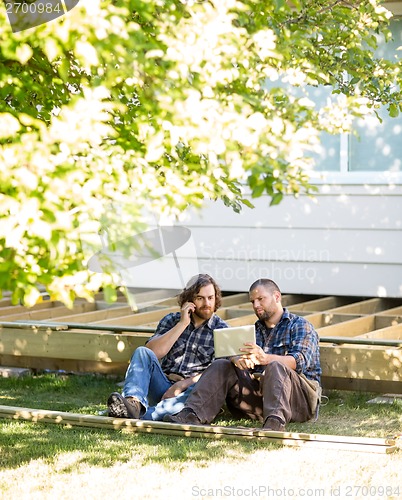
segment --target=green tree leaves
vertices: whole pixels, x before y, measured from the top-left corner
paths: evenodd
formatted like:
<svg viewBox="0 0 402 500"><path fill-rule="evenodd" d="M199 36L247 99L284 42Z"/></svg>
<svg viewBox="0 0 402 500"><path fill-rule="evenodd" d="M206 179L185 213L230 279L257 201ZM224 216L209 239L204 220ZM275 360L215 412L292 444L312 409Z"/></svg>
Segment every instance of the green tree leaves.
<svg viewBox="0 0 402 500"><path fill-rule="evenodd" d="M0 10L0 270L0 289L13 291L15 301L35 302L38 284L69 305L76 296L88 297L101 286L106 287L111 298L118 278L112 274L95 275L86 269L86 261L100 246L99 233L107 229L111 243L141 227L144 210L160 215L177 216L190 205L200 207L206 198L220 198L238 212L243 204L252 205L245 195L249 189L253 198L268 193L274 206L285 196L315 192L309 181L310 156L323 129L333 133L345 129L345 113L360 115L366 109L387 105L391 116L397 116L400 108L400 62L375 58L378 36L388 37L388 12L374 0L353 5L339 0L285 2L248 0L244 1L222 0L215 2L91 0L81 2L63 18L13 35L6 19L4 10ZM332 86L334 93L328 106L319 110L308 99L306 84ZM336 98L343 93L348 99Z"/></svg>

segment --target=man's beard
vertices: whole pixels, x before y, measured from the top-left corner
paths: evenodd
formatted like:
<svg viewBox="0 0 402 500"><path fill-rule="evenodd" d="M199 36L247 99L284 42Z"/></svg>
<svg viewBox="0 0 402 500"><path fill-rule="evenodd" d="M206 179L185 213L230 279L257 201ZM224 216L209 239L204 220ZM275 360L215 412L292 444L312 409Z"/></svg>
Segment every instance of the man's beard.
<svg viewBox="0 0 402 500"><path fill-rule="evenodd" d="M212 308L199 308L194 311L194 312L196 315L202 319L208 319L212 316L214 311L213 310Z"/></svg>
<svg viewBox="0 0 402 500"><path fill-rule="evenodd" d="M271 311L265 311L265 310L258 314L256 313L259 320L264 321L268 320L272 317L272 313L269 312Z"/></svg>

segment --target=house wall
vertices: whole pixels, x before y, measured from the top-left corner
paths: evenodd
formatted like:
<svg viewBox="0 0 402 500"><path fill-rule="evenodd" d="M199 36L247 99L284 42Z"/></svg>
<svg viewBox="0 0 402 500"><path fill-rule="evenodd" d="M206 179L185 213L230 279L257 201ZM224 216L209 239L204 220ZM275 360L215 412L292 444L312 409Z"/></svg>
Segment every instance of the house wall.
<svg viewBox="0 0 402 500"><path fill-rule="evenodd" d="M187 211L181 223L190 229L197 255L199 271L209 273L217 279L224 291L245 291L253 281L261 277L267 277L276 281L285 293L326 294L389 297L402 297L402 185L371 185L319 185L319 192L314 199L305 196L285 198L278 206L269 207L269 196L254 200L255 209L244 208L239 215L219 202L209 202L201 212Z"/></svg>

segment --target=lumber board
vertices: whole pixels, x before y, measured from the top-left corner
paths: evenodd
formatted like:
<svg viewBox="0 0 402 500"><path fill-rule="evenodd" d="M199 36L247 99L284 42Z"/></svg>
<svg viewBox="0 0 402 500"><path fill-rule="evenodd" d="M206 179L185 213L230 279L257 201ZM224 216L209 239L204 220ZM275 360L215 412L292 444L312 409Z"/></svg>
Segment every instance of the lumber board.
<svg viewBox="0 0 402 500"><path fill-rule="evenodd" d="M201 425L181 424L130 419L117 419L112 417L64 412L0 405L0 418L28 421L38 423L50 423L62 425L69 427L77 426L111 430L123 430L127 432L156 433L176 436L215 439L255 439L286 446L304 447L305 446L331 448L347 450L380 453L392 453L398 448L396 438L381 438L350 436L343 436L288 432L268 431L251 427L230 427L214 425Z"/></svg>
<svg viewBox="0 0 402 500"><path fill-rule="evenodd" d="M361 301L347 305L334 308L332 310L333 313L341 313L364 314L374 314L395 307L402 305L400 299L371 298L366 300Z"/></svg>
<svg viewBox="0 0 402 500"><path fill-rule="evenodd" d="M49 328L45 330L31 329L26 330L10 328L1 328L0 333L0 354L5 355L38 357L57 358L109 362L121 362L126 363L130 358L134 350L140 345L144 345L146 337L142 334L128 333L123 335L92 331L61 331Z"/></svg>
<svg viewBox="0 0 402 500"><path fill-rule="evenodd" d="M402 350L397 348L383 348L375 346L348 346L344 345L338 346L330 346L322 345L320 348L320 354L323 376L330 377L341 377L355 379L362 379L401 382L402 378Z"/></svg>
<svg viewBox="0 0 402 500"><path fill-rule="evenodd" d="M222 308L217 311L217 313L223 320L227 321L231 319L242 318L240 317L249 316L253 316L254 318L253 324L257 318L256 318L255 314L251 315L249 311L248 310L236 308L229 307L227 308Z"/></svg>
<svg viewBox="0 0 402 500"><path fill-rule="evenodd" d="M375 320L377 329L381 329L390 326L397 326L397 325L402 323L402 316L394 315L376 315Z"/></svg>
<svg viewBox="0 0 402 500"><path fill-rule="evenodd" d="M377 339L402 340L402 324L398 324L396 325L383 328L365 333L361 335L356 336L356 338Z"/></svg>
<svg viewBox="0 0 402 500"><path fill-rule="evenodd" d="M21 313L22 314L26 312L32 311L36 311L46 309L54 308L55 302L51 301L47 301L45 302L41 302L36 304L30 308L20 305L12 305L0 308L0 318L6 317L10 315L13 315ZM57 303L60 305L62 303Z"/></svg>
<svg viewBox="0 0 402 500"><path fill-rule="evenodd" d="M343 322L323 327L317 328L317 332L320 337L333 336L344 337L352 337L371 331L375 329L375 315L369 316L364 316L357 318L347 320Z"/></svg>
<svg viewBox="0 0 402 500"><path fill-rule="evenodd" d="M129 363L129 359L125 362L106 362L83 360L79 360L60 358L52 358L21 356L12 356L0 354L0 365L12 367L33 369L35 371L64 371L68 373L97 373L99 374L124 377Z"/></svg>
<svg viewBox="0 0 402 500"><path fill-rule="evenodd" d="M378 393L383 394L388 392L392 392L398 394L402 394L402 381L393 381L358 379L343 377L326 376L322 375L322 387L328 390L339 390L367 392Z"/></svg>
<svg viewBox="0 0 402 500"><path fill-rule="evenodd" d="M310 294L312 295L310 295L298 294L286 294L282 295L282 302L283 306L289 308L291 305L317 299L319 299L323 296L319 295Z"/></svg>
<svg viewBox="0 0 402 500"><path fill-rule="evenodd" d="M402 316L402 306L398 306L398 307L387 309L378 313L380 315L385 315L398 316Z"/></svg>
<svg viewBox="0 0 402 500"><path fill-rule="evenodd" d="M151 322L158 321L170 312L177 312L181 309L177 306L167 309L163 309L155 310L150 312L138 313L132 313L126 316L122 316L118 318L114 318L107 320L102 320L91 322L94 324L101 324L106 326L110 325L123 326L133 326L140 325Z"/></svg>
<svg viewBox="0 0 402 500"><path fill-rule="evenodd" d="M254 313L250 314L248 314L234 318L227 319L225 320L228 324L228 325L232 327L235 326L243 326L247 325L254 324L257 318L256 317Z"/></svg>
<svg viewBox="0 0 402 500"><path fill-rule="evenodd" d="M326 312L308 313L307 315L305 311L292 311L296 314L303 315L316 329L323 328L328 326L337 325L355 319L357 319L362 316L351 314L334 314L330 312Z"/></svg>
<svg viewBox="0 0 402 500"><path fill-rule="evenodd" d="M37 310L29 310L25 312L20 312L15 314L11 314L6 316L7 321L37 320L46 320L56 318L68 317L69 318L78 316L83 313L89 313L94 310L96 306L94 303L86 302L76 302L71 309L63 305L54 305L54 306Z"/></svg>
<svg viewBox="0 0 402 500"><path fill-rule="evenodd" d="M348 305L353 302L358 302L358 299L356 297L352 297L330 296L312 300L305 301L289 305L289 310L294 311L298 311L319 312L333 309L334 308L343 306Z"/></svg>
<svg viewBox="0 0 402 500"><path fill-rule="evenodd" d="M130 306L124 306L116 307L112 307L104 309L99 309L90 311L86 311L78 314L62 316L58 318L58 321L63 321L68 322L73 318L75 322L81 322L92 323L97 321L101 321L108 320L112 318L118 318L122 316L126 316L132 313Z"/></svg>

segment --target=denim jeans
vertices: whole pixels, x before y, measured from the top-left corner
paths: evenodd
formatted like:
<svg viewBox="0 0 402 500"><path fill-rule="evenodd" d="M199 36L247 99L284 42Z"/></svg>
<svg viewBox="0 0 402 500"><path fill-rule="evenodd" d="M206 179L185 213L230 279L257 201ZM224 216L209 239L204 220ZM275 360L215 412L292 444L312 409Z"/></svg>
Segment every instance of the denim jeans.
<svg viewBox="0 0 402 500"><path fill-rule="evenodd" d="M126 374L123 392L123 397L135 397L141 402L143 409L140 418L146 420L163 420L164 415L178 413L184 406L184 404L192 389L194 384L176 397L161 400L162 396L173 383L167 377L162 370L159 362L153 351L147 347L141 346L136 349L133 354L128 368Z"/></svg>

